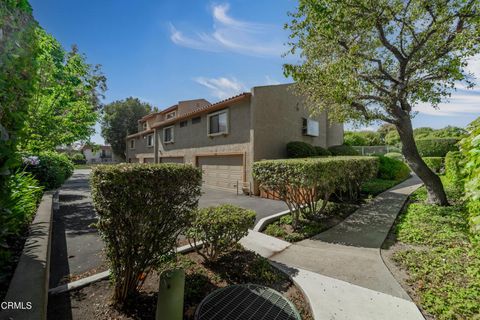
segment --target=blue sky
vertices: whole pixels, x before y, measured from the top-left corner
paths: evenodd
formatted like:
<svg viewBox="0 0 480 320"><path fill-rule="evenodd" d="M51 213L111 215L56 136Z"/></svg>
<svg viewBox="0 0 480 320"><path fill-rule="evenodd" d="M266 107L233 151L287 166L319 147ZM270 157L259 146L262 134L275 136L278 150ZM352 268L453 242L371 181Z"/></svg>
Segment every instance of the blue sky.
<svg viewBox="0 0 480 320"><path fill-rule="evenodd" d="M52 0L31 0L35 17L46 30L58 39L66 49L76 43L82 52L86 54L89 63L103 65L102 69L107 77L108 89L104 103L130 96L137 97L160 108L164 108L174 104L178 101L203 97L212 102L219 100L243 91L248 91L252 86L290 82L283 77L282 64L294 61L294 58L281 58L286 49L287 33L282 26L289 20L287 13L295 8L296 0L234 0L226 2L217 2L194 0L177 1L173 0L146 0L128 1L124 0L78 1ZM480 115L480 89L471 90L459 90L448 103L440 105L440 111L434 110L429 106L418 106L420 112L414 120L414 127L429 126L438 128L448 125L464 126ZM471 72L480 77L480 60L475 59L469 67ZM96 143L103 143L98 132L93 139Z"/></svg>

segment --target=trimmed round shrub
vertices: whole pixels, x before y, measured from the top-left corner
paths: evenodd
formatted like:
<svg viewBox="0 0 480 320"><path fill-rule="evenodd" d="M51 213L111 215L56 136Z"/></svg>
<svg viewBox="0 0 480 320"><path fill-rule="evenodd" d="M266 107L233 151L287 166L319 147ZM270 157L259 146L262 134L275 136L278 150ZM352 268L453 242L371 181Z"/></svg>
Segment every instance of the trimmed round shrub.
<svg viewBox="0 0 480 320"><path fill-rule="evenodd" d="M115 166L103 165L97 166L93 169L91 177L92 195L94 207L99 217L97 227L105 243L106 256L109 262L114 289L113 300L114 304L120 307L124 305L128 299L135 295L145 273L152 268L158 265L162 258L174 250L178 235L183 232L188 225L197 206L199 197L201 193L201 170L192 166L176 164L120 164Z"/></svg>
<svg viewBox="0 0 480 320"><path fill-rule="evenodd" d="M391 152L387 153L383 156L394 159L401 161L403 161L403 155L401 153L395 152Z"/></svg>
<svg viewBox="0 0 480 320"><path fill-rule="evenodd" d="M295 141L287 143L286 149L287 147L287 154L288 158L303 158L317 156L315 147L308 143L300 141Z"/></svg>
<svg viewBox="0 0 480 320"><path fill-rule="evenodd" d="M74 166L72 162L67 155L50 151L44 151L46 152L41 152L37 155L23 156L23 163L25 166L25 171L30 172L40 183L43 186L47 189L54 189L59 187L73 174Z"/></svg>
<svg viewBox="0 0 480 320"><path fill-rule="evenodd" d="M319 146L314 146L315 150L316 156L330 156L331 154L328 150L324 148Z"/></svg>
<svg viewBox="0 0 480 320"><path fill-rule="evenodd" d="M86 159L84 155L85 154L79 153L75 153L70 156L71 161L75 164L86 164Z"/></svg>
<svg viewBox="0 0 480 320"><path fill-rule="evenodd" d="M355 156L360 154L353 148L353 147L345 145L340 145L336 146L332 146L328 148L328 151L330 151L332 155L337 156Z"/></svg>
<svg viewBox="0 0 480 320"><path fill-rule="evenodd" d="M393 146L388 146L388 153L401 153L401 149L397 147Z"/></svg>
<svg viewBox="0 0 480 320"><path fill-rule="evenodd" d="M438 174L442 173L444 170L444 158L442 157L422 157L423 160L430 169L434 172Z"/></svg>
<svg viewBox="0 0 480 320"><path fill-rule="evenodd" d="M432 138L430 139L420 139L416 140L417 149L421 157L445 157L449 151L459 151L457 144L459 140L454 138Z"/></svg>
<svg viewBox="0 0 480 320"><path fill-rule="evenodd" d="M186 235L191 245L195 247L197 252L207 261L215 261L221 255L234 248L240 239L248 234L248 229L254 226L256 214L254 211L241 208L233 205L226 204L215 207L204 208L197 210L191 226L187 231ZM201 241L204 243L200 249L197 245Z"/></svg>
<svg viewBox="0 0 480 320"><path fill-rule="evenodd" d="M388 180L394 180L399 181L404 180L410 176L410 170L408 166L402 161L392 158L384 156L378 156L379 161L378 178Z"/></svg>
<svg viewBox="0 0 480 320"><path fill-rule="evenodd" d="M463 170L462 162L464 159L464 157L461 152L457 151L452 151L448 152L445 158L445 172L447 179L448 179L453 182L459 182L463 179L462 168Z"/></svg>

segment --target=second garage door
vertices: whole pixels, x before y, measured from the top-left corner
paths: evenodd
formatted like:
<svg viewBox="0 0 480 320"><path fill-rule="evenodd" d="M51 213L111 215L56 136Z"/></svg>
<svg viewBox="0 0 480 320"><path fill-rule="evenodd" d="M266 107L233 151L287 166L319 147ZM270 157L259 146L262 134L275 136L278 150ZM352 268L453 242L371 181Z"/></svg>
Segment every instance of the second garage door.
<svg viewBox="0 0 480 320"><path fill-rule="evenodd" d="M236 190L237 182L243 182L243 159L242 155L234 155L232 156L204 156L198 157L197 162L202 171L202 176L204 184L208 186L225 189Z"/></svg>

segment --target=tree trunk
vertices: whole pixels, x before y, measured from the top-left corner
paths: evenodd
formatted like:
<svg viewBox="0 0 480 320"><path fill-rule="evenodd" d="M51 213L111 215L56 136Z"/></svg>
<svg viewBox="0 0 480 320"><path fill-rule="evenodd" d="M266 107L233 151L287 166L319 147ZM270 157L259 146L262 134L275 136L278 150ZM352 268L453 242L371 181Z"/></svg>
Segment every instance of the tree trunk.
<svg viewBox="0 0 480 320"><path fill-rule="evenodd" d="M402 151L407 163L415 174L416 173L423 182L428 192L428 197L427 201L430 203L445 206L449 204L441 180L425 163L421 157L417 149L413 134L413 130L410 117L406 117L401 119L400 119L396 126L402 143Z"/></svg>

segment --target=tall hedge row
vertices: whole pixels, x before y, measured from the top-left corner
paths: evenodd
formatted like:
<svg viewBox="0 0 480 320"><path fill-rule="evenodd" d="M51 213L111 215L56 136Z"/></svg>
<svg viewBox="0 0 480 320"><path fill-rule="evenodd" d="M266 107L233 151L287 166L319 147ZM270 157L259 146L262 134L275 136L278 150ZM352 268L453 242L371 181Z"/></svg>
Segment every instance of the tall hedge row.
<svg viewBox="0 0 480 320"><path fill-rule="evenodd" d="M97 226L106 245L106 252L114 285L114 293L113 300L116 305L121 306L136 292L143 275L158 262L161 257L174 249L177 237L188 225L198 204L198 199L201 193L201 171L193 166L174 164L121 164L114 166L101 165L93 168L91 181L93 202L99 217Z"/></svg>
<svg viewBox="0 0 480 320"><path fill-rule="evenodd" d="M423 157L445 157L449 151L458 151L459 149L457 144L459 140L455 138L430 138L426 139L420 139L416 140L417 150L418 148L419 154Z"/></svg>
<svg viewBox="0 0 480 320"><path fill-rule="evenodd" d="M292 213L293 227L297 227L300 214L311 219L315 219L322 214L325 205L332 194L336 191L346 191L353 185L357 187L366 180L376 176L378 169L378 159L374 157L340 157L297 159L267 160L253 163L253 176L263 190L274 194L285 202Z"/></svg>

